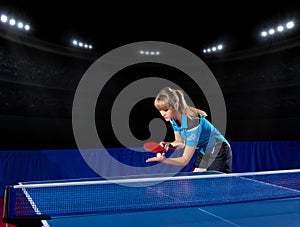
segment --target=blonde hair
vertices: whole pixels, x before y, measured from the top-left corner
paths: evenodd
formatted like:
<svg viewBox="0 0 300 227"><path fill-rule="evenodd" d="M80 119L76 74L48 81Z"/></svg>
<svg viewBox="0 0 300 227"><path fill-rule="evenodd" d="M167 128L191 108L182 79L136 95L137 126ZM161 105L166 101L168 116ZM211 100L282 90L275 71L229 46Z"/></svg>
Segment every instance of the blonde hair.
<svg viewBox="0 0 300 227"><path fill-rule="evenodd" d="M188 118L193 119L199 118L199 114L201 116L207 116L206 112L202 110L192 107L187 104L185 99L184 96L184 92L181 90L175 90L169 87L164 87L158 94L155 99L154 103L155 107L159 110L166 110L171 108L174 109L180 113L186 115Z"/></svg>

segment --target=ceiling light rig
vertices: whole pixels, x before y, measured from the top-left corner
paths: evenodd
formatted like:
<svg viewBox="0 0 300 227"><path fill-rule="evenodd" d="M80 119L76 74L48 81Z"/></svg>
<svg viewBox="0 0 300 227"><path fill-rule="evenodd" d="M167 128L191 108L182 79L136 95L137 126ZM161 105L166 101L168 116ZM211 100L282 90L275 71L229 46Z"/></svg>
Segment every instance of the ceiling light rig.
<svg viewBox="0 0 300 227"><path fill-rule="evenodd" d="M153 51L149 50L140 50L139 53L141 55L160 55L160 51L155 51L151 50Z"/></svg>
<svg viewBox="0 0 300 227"><path fill-rule="evenodd" d="M93 49L93 46L90 44L84 43L81 41L74 39L72 41L72 45L76 47L87 49Z"/></svg>
<svg viewBox="0 0 300 227"><path fill-rule="evenodd" d="M203 49L203 53L206 54L214 53L215 52L219 52L223 50L223 45L221 44L217 44L219 45L216 45L209 47L205 49Z"/></svg>
<svg viewBox="0 0 300 227"><path fill-rule="evenodd" d="M264 38L265 38L276 35L282 34L291 30L295 28L295 24L294 21L289 21L284 24L280 24L275 28L264 29L264 30L260 32L260 36Z"/></svg>
<svg viewBox="0 0 300 227"><path fill-rule="evenodd" d="M14 28L20 30L29 31L30 29L30 25L18 19L8 16L4 14L3 15L2 13L0 18L1 24L5 25L9 28Z"/></svg>

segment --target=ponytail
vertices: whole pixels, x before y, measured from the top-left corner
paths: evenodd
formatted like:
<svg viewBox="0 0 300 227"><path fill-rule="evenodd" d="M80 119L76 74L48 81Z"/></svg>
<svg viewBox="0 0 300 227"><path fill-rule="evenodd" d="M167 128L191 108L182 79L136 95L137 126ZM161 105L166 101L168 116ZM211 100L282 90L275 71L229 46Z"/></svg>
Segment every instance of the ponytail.
<svg viewBox="0 0 300 227"><path fill-rule="evenodd" d="M198 109L196 109L198 114L201 116L206 117L208 116L206 112L202 110Z"/></svg>
<svg viewBox="0 0 300 227"><path fill-rule="evenodd" d="M155 100L154 104L155 106L158 110L172 108L179 112L180 114L184 114L185 115L189 118L191 119L195 119L199 118L199 115L205 117L208 115L205 111L192 107L187 104L184 96L184 92L181 90L175 90L168 87L164 87L158 94Z"/></svg>

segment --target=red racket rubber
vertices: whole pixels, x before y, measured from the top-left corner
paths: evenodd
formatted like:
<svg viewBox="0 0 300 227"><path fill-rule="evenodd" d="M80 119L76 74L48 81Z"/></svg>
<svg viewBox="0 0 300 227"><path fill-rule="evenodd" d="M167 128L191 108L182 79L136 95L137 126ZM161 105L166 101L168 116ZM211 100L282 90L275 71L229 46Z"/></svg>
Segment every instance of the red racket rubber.
<svg viewBox="0 0 300 227"><path fill-rule="evenodd" d="M144 145L144 149L148 151L155 152L155 153L159 152L163 152L164 150L164 149L159 143L155 142L146 142Z"/></svg>
<svg viewBox="0 0 300 227"><path fill-rule="evenodd" d="M160 143L154 142L150 141L152 142L147 142L144 144L144 148L145 150L157 153L158 152L165 152L165 151L164 147L159 144ZM170 143L169 148L171 150L175 150L176 148L177 147L173 147Z"/></svg>

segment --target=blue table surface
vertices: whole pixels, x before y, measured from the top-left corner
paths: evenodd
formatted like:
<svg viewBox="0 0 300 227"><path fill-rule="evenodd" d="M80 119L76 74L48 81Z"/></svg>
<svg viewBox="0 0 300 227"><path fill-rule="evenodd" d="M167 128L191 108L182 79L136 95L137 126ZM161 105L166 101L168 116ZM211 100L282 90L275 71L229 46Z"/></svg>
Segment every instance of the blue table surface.
<svg viewBox="0 0 300 227"><path fill-rule="evenodd" d="M153 226L157 227L162 226L207 226L211 227L232 226L281 226L279 227L286 226L292 227L300 226L300 197L293 198L262 201L217 205L197 207L188 208L170 209L128 213L124 213L104 215L97 215L74 217L67 217L49 220L47 222L50 227L69 227L104 226Z"/></svg>

